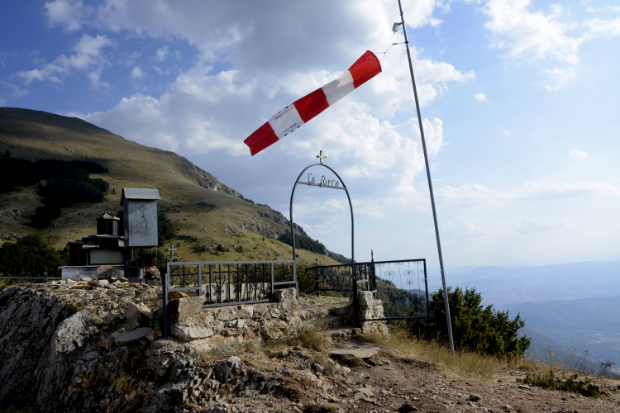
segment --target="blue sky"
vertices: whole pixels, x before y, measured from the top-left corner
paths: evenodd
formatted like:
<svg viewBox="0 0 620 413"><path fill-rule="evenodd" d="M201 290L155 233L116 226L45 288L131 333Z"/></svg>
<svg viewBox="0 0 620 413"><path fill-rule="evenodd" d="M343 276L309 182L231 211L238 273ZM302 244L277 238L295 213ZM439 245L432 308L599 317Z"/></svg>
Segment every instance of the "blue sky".
<svg viewBox="0 0 620 413"><path fill-rule="evenodd" d="M337 170L351 191L356 223L356 260L368 260L372 248L376 259L428 258L431 268L438 264L424 164L404 45L393 46L382 59L383 72L288 137L252 158L242 140L285 106L340 75L367 50L381 53L403 36L391 32L392 23L399 20L397 1L285 1L185 2L111 0L96 2L58 1L3 1L0 17L0 106L20 107L77 116L138 143L178 152L257 203L266 203L288 215L288 202L295 177L323 149L329 165ZM403 1L428 145L446 266L546 264L620 259L620 117L617 113L620 108L620 5L614 0L543 1L539 0ZM350 255L348 204L343 192L301 186L296 193L295 220L332 250Z"/></svg>

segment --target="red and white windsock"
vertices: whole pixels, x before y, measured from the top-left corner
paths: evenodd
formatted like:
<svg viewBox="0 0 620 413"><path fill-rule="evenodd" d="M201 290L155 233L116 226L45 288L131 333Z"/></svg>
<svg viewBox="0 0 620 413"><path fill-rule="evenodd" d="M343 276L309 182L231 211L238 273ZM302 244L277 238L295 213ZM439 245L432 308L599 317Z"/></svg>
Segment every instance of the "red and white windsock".
<svg viewBox="0 0 620 413"><path fill-rule="evenodd" d="M337 79L329 83L291 104L278 113L254 132L244 142L249 146L252 156L289 134L325 110L343 97L381 72L381 67L378 59L371 51L366 51L350 68Z"/></svg>

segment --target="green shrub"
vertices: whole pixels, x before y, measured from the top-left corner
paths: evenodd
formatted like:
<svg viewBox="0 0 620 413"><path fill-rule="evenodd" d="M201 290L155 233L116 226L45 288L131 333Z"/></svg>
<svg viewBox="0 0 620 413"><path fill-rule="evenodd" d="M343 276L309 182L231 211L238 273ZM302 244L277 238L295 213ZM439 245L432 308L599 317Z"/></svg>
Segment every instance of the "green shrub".
<svg viewBox="0 0 620 413"><path fill-rule="evenodd" d="M62 266L67 264L59 253L48 246L38 234L25 236L14 243L5 243L0 251L0 273L4 276L37 277L42 277L46 271L49 277L58 276L58 267Z"/></svg>
<svg viewBox="0 0 620 413"><path fill-rule="evenodd" d="M158 214L157 222L158 234L158 240L163 240L160 245L163 245L163 241L174 238L176 236L177 232L172 223L166 214L162 212Z"/></svg>
<svg viewBox="0 0 620 413"><path fill-rule="evenodd" d="M341 356L339 360L341 364L351 367L356 367L360 366L364 364L364 360L363 359L356 356L347 354L348 355Z"/></svg>
<svg viewBox="0 0 620 413"><path fill-rule="evenodd" d="M518 313L514 320L510 320L508 311L495 311L490 304L485 308L481 305L482 297L475 289L462 289L458 287L453 291L449 287L448 294L452 323L453 336L455 347L499 357L522 357L524 352L530 345L530 338L524 337L519 337L518 332L525 324ZM441 341L448 341L448 335L443 292L440 288L437 292L433 293L430 305L430 317L425 320L409 319L407 328L413 334L426 339L437 339Z"/></svg>
<svg viewBox="0 0 620 413"><path fill-rule="evenodd" d="M312 239L304 233L300 233L295 235L295 247L303 249L320 254L326 254L327 250L325 246L321 243ZM279 236L278 240L288 245L292 246L292 238L290 230L287 230Z"/></svg>
<svg viewBox="0 0 620 413"><path fill-rule="evenodd" d="M317 293L318 284L317 283L314 265L310 266L306 261L302 260L297 260L296 262L297 266L296 269L299 288L300 293L313 295Z"/></svg>

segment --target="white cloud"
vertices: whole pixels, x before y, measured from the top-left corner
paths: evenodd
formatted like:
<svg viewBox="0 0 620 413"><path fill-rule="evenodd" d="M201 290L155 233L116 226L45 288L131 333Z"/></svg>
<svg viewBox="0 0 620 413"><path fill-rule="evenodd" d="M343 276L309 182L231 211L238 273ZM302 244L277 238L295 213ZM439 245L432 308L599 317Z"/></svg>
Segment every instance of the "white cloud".
<svg viewBox="0 0 620 413"><path fill-rule="evenodd" d="M615 12L620 12L620 7L616 6L604 6L600 7L589 7L585 10L589 13L594 13L610 11Z"/></svg>
<svg viewBox="0 0 620 413"><path fill-rule="evenodd" d="M93 14L93 8L89 5L85 6L81 0L75 1L58 0L51 2L45 3L44 7L47 9L47 13L48 21L52 26L59 25L70 31L78 30Z"/></svg>
<svg viewBox="0 0 620 413"><path fill-rule="evenodd" d="M139 66L135 66L132 71L131 74L131 78L136 79L142 79L145 75L145 74Z"/></svg>
<svg viewBox="0 0 620 413"><path fill-rule="evenodd" d="M265 47L256 47L268 43L273 35L272 23L256 17L254 2L247 2L249 10L241 11L240 21L249 24L213 25L203 19L218 21L243 9L222 3L219 13L213 12L212 7L198 3L189 9L184 2L158 3L145 15L137 3L107 3L93 7L92 13L66 14L67 22L58 17L52 23L68 28L78 25L70 21L75 15L91 17L78 24L120 31L131 30L145 36L160 38L177 37L185 39L199 49L200 57L193 68L180 74L161 96L136 95L125 98L109 111L77 115L139 142L160 145L167 149L197 153L224 150L233 155L249 155L242 140L275 113L295 100L337 77L365 51L349 47L350 29L354 30L357 42L366 43L372 51L395 41L390 32L393 5L371 2L325 3L325 7L347 8L336 15L351 17L333 22L334 32L322 44L327 46L318 52L310 47L300 54L299 44L308 44L307 37L294 27L287 39L277 38L278 50L274 58L264 56ZM419 135L416 118L400 123L385 121L398 112L415 112L408 68L404 63L406 54L404 45L393 48L382 61L383 73L329 109L293 135L277 144L280 149L297 157L303 152L329 147L331 157L346 161L343 168L351 177L390 178L401 193L415 193L412 178L423 169L423 158L417 142ZM421 104L426 104L447 90L450 82L466 82L476 77L472 71L459 71L451 64L422 57L420 50L412 48ZM430 17L437 3L430 0L405 2L409 26L436 25L439 21ZM436 155L444 144L443 123L439 118L423 119L429 154ZM280 23L294 17L301 6L305 16L302 26L320 20L325 24L325 11L318 12L299 3L293 3L273 19ZM236 68L214 74L212 65L219 57L220 49ZM164 45L156 54L163 59L169 50ZM292 46L295 59L285 57ZM321 44L320 39L313 39L311 44ZM368 33L367 27L381 27ZM332 38L340 38L343 42L334 42ZM264 51L257 56L256 49Z"/></svg>
<svg viewBox="0 0 620 413"><path fill-rule="evenodd" d="M489 19L484 26L492 32L491 47L508 51L508 56L517 59L524 57L534 60L551 59L573 65L578 64L580 47L585 43L597 38L609 38L620 36L620 17L612 19L603 19L597 18L580 21L570 21L560 4L551 4L549 14L541 10L531 11L531 0L487 0L483 10ZM544 71L553 83L546 86L549 91L554 91L563 87L567 81L577 76L573 67L548 69ZM602 11L603 8L595 9L589 8L588 12Z"/></svg>
<svg viewBox="0 0 620 413"><path fill-rule="evenodd" d="M588 157L587 153L583 151L575 150L577 149L572 149L569 153L569 155L568 156L575 159L584 159Z"/></svg>
<svg viewBox="0 0 620 413"><path fill-rule="evenodd" d="M10 83L6 81L0 81L0 84L12 90L12 96L14 97L18 97L26 95L28 93L27 90L26 90L22 88L17 85Z"/></svg>
<svg viewBox="0 0 620 413"><path fill-rule="evenodd" d="M78 43L73 49L75 53L68 57L64 54L55 59L54 62L45 65L40 69L35 69L28 71L18 72L17 76L23 78L26 85L30 84L33 80L46 81L61 83L60 77L69 74L72 69L84 71L89 71L89 76L95 86L104 85L98 80L105 61L101 53L102 49L107 46L111 46L112 42L105 36L98 35L94 37L84 34Z"/></svg>
<svg viewBox="0 0 620 413"><path fill-rule="evenodd" d="M577 38L567 36L566 32L575 25L561 22L562 7L557 4L551 6L551 13L546 15L543 11L530 12L530 0L488 0L483 10L491 19L484 25L496 36L492 46L500 49L509 48L509 55L516 57L523 55L528 55L540 59L550 56L557 60L575 63L579 60L578 51L581 40Z"/></svg>
<svg viewBox="0 0 620 413"><path fill-rule="evenodd" d="M576 77L576 73L575 68L571 67L561 68L547 69L543 70L552 84L547 84L545 88L549 91L556 91L564 87L568 82L572 80Z"/></svg>
<svg viewBox="0 0 620 413"><path fill-rule="evenodd" d="M445 145L443 141L443 123L439 118L435 118L431 121L424 119L423 121L423 125L425 137L427 145L428 156L433 156L439 153L441 147Z"/></svg>
<svg viewBox="0 0 620 413"><path fill-rule="evenodd" d="M474 95L475 99L482 102L485 101L489 101L487 97L486 97L484 93L479 93Z"/></svg>
<svg viewBox="0 0 620 413"><path fill-rule="evenodd" d="M165 60L169 53L168 47L166 46L163 47L157 50L156 55L157 56L156 59L161 62L162 62Z"/></svg>
<svg viewBox="0 0 620 413"><path fill-rule="evenodd" d="M557 220L546 220L526 219L519 223L516 227L519 233L524 234L530 234L545 233L554 231L558 231L577 228L577 226L571 223L565 221Z"/></svg>
<svg viewBox="0 0 620 413"><path fill-rule="evenodd" d="M477 225L473 222L465 218L462 218L455 222L451 221L444 225L443 228L449 238L460 237L458 238L464 237L466 238L479 236L484 235L488 235L489 231Z"/></svg>
<svg viewBox="0 0 620 413"><path fill-rule="evenodd" d="M502 134L508 137L511 137L512 136L510 132L506 130L501 131Z"/></svg>
<svg viewBox="0 0 620 413"><path fill-rule="evenodd" d="M545 183L530 183L526 184L520 196L525 199L550 200L572 198L591 198L595 197L606 198L616 198L620 197L620 188L607 183L601 182L567 183L561 182L549 182Z"/></svg>
<svg viewBox="0 0 620 413"><path fill-rule="evenodd" d="M610 38L620 36L620 18L610 19L605 20L603 19L596 18L591 20L586 21L582 24L587 28L587 30L583 37L583 40L586 41L592 40L596 38Z"/></svg>
<svg viewBox="0 0 620 413"><path fill-rule="evenodd" d="M162 0L154 3L104 1L100 6L85 2L90 11L82 13L57 13L49 23L66 28L89 26L122 34L168 41L172 39L184 41L198 49L193 68L183 71L159 94L126 96L110 110L92 113L72 114L140 143L188 154L224 153L231 156L250 156L243 140L270 117L285 106L337 77L367 50L385 51L385 45L398 41L401 34L393 36L390 30L394 18L394 4L388 1L324 2L320 9L303 2L289 2L286 8L274 8L274 14L264 14L264 5L251 1L243 4L219 3L217 7L205 3L167 2ZM424 204L413 202L422 197L414 187L414 180L424 167L411 84L404 45L397 45L382 60L382 73L263 154L258 161L284 155L289 159L305 158L307 153L329 148L328 156L339 163L339 171L350 180L363 179L381 183L382 196L356 200L356 214L384 218L388 202L390 208L410 211ZM421 106L426 105L438 96L447 92L451 82L466 82L475 78L474 71L458 69L452 64L424 56L423 51L412 46L411 50ZM441 23L432 13L439 6L446 7L434 0L403 2L409 27L437 26ZM434 117L423 121L429 156L437 155L445 143L442 119ZM169 46L160 45L150 62L170 59ZM144 63L131 61L127 67L145 67ZM276 34L274 24L287 33L285 37ZM314 29L318 24L331 30L318 32ZM234 67L217 73L214 67ZM310 40L306 34L310 32L317 34ZM153 68L161 74L163 69Z"/></svg>
<svg viewBox="0 0 620 413"><path fill-rule="evenodd" d="M545 182L543 183L527 183L515 190L494 190L478 184L466 185L459 187L446 186L436 190L437 199L443 204L458 207L482 207L501 202L532 201L545 201L572 198L590 199L595 198L620 198L620 188L607 183L601 182L568 183L562 182Z"/></svg>
<svg viewBox="0 0 620 413"><path fill-rule="evenodd" d="M456 188L449 186L441 187L435 191L438 199L443 204L458 206L482 206L488 203L513 200L517 197L513 192L493 190L478 184L466 185Z"/></svg>

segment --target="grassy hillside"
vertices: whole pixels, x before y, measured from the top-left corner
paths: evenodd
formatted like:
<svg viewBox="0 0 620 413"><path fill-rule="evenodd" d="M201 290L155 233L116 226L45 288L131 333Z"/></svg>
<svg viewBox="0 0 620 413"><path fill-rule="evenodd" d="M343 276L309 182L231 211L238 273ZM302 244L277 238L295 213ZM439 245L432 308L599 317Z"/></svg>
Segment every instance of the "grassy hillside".
<svg viewBox="0 0 620 413"><path fill-rule="evenodd" d="M77 204L61 209L61 216L40 230L29 226L36 208L43 205L36 187L20 187L15 191L0 195L0 245L18 236L23 236L37 232L54 248L61 249L71 240L96 233L95 217L105 211L115 212L121 210L120 199L122 187L157 188L162 198L158 203L158 211L167 213L177 232L177 238L167 242L174 242L179 260L245 260L292 259L291 247L275 239L288 228L289 222L281 213L246 200L240 193L222 183L216 177L194 165L185 158L174 153L138 144L77 118L66 117L33 110L0 107L0 157L8 151L11 158L35 161L40 159L75 160L87 160L96 162L108 169L107 173L91 174L91 178L101 178L110 184L110 190L102 202ZM337 264L332 258L298 249L299 258L313 262L317 257L321 265ZM216 251L219 243L229 248L227 252ZM262 203L270 200L255 200Z"/></svg>

